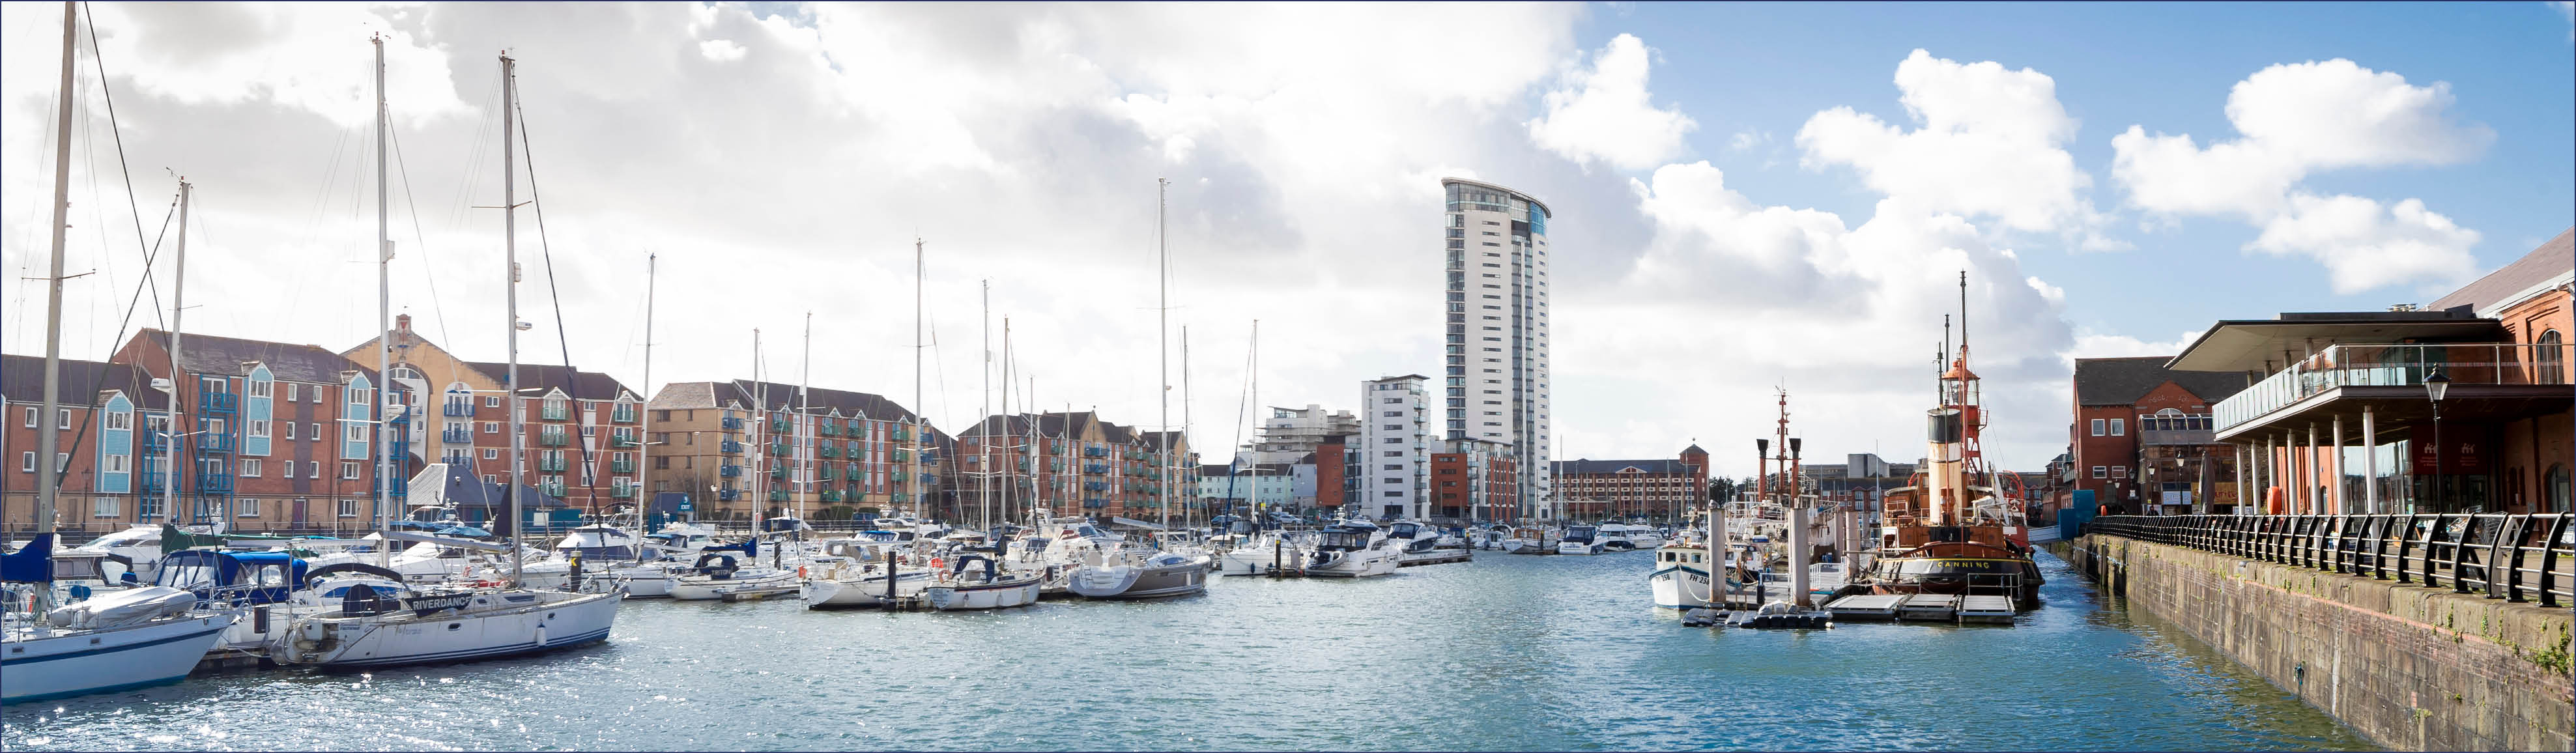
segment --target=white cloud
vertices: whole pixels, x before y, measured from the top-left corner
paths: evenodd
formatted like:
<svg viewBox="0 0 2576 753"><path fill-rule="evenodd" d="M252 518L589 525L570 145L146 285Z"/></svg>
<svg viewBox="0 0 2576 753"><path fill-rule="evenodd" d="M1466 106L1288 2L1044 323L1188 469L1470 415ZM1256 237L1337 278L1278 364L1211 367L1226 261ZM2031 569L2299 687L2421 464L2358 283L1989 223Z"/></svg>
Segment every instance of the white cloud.
<svg viewBox="0 0 2576 753"><path fill-rule="evenodd" d="M1647 83L1652 51L1634 35L1621 34L1594 55L1592 69L1569 71L1560 87L1545 93L1545 113L1525 124L1534 143L1582 164L1600 162L1625 171L1648 168L1686 152L1684 135L1696 129L1697 123L1675 106L1659 110L1653 105Z"/></svg>
<svg viewBox="0 0 2576 753"><path fill-rule="evenodd" d="M2474 157L2496 138L2491 128L2457 121L2449 112L2454 100L2445 82L2413 87L2399 74L2369 70L2345 59L2269 66L2233 86L2225 112L2241 137L2199 147L2190 135L2152 135L2135 125L2113 138L2114 174L2135 206L2160 214L2232 216L2262 228L2247 250L2314 258L2327 268L2333 290L2343 294L2410 282L2438 285L2464 283L2474 270L2468 251L2479 236L2409 198L2384 209L2379 201L2354 196L2317 197L2299 187L2315 171L2343 168L2454 164Z"/></svg>
<svg viewBox="0 0 2576 753"><path fill-rule="evenodd" d="M1903 105L1918 127L1910 131L1843 106L1815 114L1796 136L1810 166L1848 165L1858 171L1867 186L1885 195L1903 198L1927 210L1993 218L2012 230L2070 232L2086 230L2099 223L2085 194L2091 180L2063 147L2079 126L2055 98L2053 79L2033 69L2009 70L1992 61L1965 64L1937 58L1918 48L1898 65L1894 79Z"/></svg>
<svg viewBox="0 0 2576 753"><path fill-rule="evenodd" d="M722 39L710 39L700 43L700 52L709 61L728 62L742 59L748 52L748 48L730 40Z"/></svg>
<svg viewBox="0 0 2576 753"><path fill-rule="evenodd" d="M2445 216L2427 210L2419 199L2407 199L2385 208L2379 201L2342 194L2325 198L2298 192L2290 197L2288 210L2264 225L2261 235L2246 247L2272 254L2309 256L2327 267L2334 292L2346 294L2421 280L2428 289L2461 284L2475 276L2475 262L2468 250L2481 238L2477 231L2462 228Z"/></svg>
<svg viewBox="0 0 2576 753"><path fill-rule="evenodd" d="M2151 341L2132 336L2097 332L2079 328L2074 337L2074 345L2064 353L2065 363L2070 369L2077 358L2109 358L2178 355L2182 349L2199 337L2200 331L2184 332L2171 341Z"/></svg>

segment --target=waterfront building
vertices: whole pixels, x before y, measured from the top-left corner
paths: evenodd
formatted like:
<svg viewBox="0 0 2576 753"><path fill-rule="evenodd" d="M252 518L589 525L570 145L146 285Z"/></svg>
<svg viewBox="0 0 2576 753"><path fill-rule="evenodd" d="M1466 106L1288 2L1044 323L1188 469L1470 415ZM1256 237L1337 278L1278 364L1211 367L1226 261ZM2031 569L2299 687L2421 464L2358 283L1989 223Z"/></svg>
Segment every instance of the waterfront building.
<svg viewBox="0 0 2576 753"><path fill-rule="evenodd" d="M2121 511L2172 514L2229 510L2234 505L2234 452L2213 438L2211 406L2245 388L2241 374L2175 371L2165 367L2171 356L2075 359L2073 377L2074 419L2069 430L2071 453L2067 467L2076 472L2070 490L2092 491L2097 503L2117 503ZM2044 477L2025 481L2025 488L2036 491L2048 485Z"/></svg>
<svg viewBox="0 0 2576 753"><path fill-rule="evenodd" d="M1548 338L1549 288L1547 226L1551 214L1542 202L1505 187L1450 177L1442 181L1445 195L1446 287L1445 439L1479 439L1513 445L1522 459L1521 500L1551 499L1550 363ZM1361 415L1366 424L1377 425L1374 409Z"/></svg>
<svg viewBox="0 0 2576 753"><path fill-rule="evenodd" d="M1426 386L1429 377L1417 374L1379 378L1363 382L1363 413L1358 445L1347 459L1348 471L1358 478L1358 506L1345 512L1360 517L1423 518L1429 514L1425 490L1429 472L1429 454L1433 437Z"/></svg>
<svg viewBox="0 0 2576 753"><path fill-rule="evenodd" d="M166 393L148 388L148 379L133 366L65 358L58 362L59 405L54 416L41 416L44 359L39 356L0 355L0 405L7 424L0 428L0 455L11 464L0 475L0 510L6 510L3 525L13 530L32 527L36 496L39 431L57 432L57 464L61 471L58 518L62 531L119 530L147 516L157 520L157 506L149 511L138 507L140 432L157 430L165 419Z"/></svg>
<svg viewBox="0 0 2576 753"><path fill-rule="evenodd" d="M1694 444L1683 449L1674 459L1556 461L1554 475L1566 518L1577 520L1631 519L1635 518L1680 519L1690 505L1699 501L1705 493L1710 465L1707 452Z"/></svg>
<svg viewBox="0 0 2576 753"><path fill-rule="evenodd" d="M357 531L402 513L403 483L416 465L401 465L381 507L370 512L367 501L376 496L373 416L378 382L375 370L320 347L189 333L183 336L177 375L172 375L168 332L145 328L119 348L109 362L140 373L133 386L148 390L156 378L177 386L179 432L161 431L158 420L146 421L137 437L136 507L143 520L225 525L240 529L282 528ZM387 400L410 411L395 417L387 435L398 459L409 457L408 438L419 400L397 387ZM164 470L164 455L173 455L184 470L177 474L179 509L165 519L161 507L171 475Z"/></svg>
<svg viewBox="0 0 2576 753"><path fill-rule="evenodd" d="M1354 466L1348 458L1356 439L1356 434L1327 436L1323 439L1313 456L1313 465L1315 469L1315 498L1309 507L1320 510L1340 510L1351 497L1349 485L1358 480L1347 471Z"/></svg>
<svg viewBox="0 0 2576 753"><path fill-rule="evenodd" d="M1269 407L1270 415L1258 428L1258 439L1241 460L1254 463L1267 464L1299 462L1317 450L1328 437L1352 435L1359 431L1359 418L1349 411L1328 411L1319 405L1309 404L1304 409Z"/></svg>
<svg viewBox="0 0 2576 753"><path fill-rule="evenodd" d="M1175 482L1171 504L1176 523L1205 509L1190 493L1199 477L1185 433L1169 432L1171 462L1162 454L1165 432L1143 431L1101 420L1092 411L989 416L955 438L958 483L953 495L961 509L978 509L984 498L981 484L996 484L994 498L1000 500L1000 480L988 470L1012 471L1016 501L1025 499L1056 514L1128 519L1159 523L1163 512L1162 485L1168 477ZM1010 509L1012 515L1024 514L1026 506Z"/></svg>
<svg viewBox="0 0 2576 753"><path fill-rule="evenodd" d="M697 519L741 521L786 515L805 516L820 520L849 519L863 513L946 516L923 500L940 498L943 437L920 416L881 395L826 388L807 388L800 396L799 386L740 379L720 382L680 382L665 384L645 407L650 411L651 487L655 493L684 493Z"/></svg>
<svg viewBox="0 0 2576 753"><path fill-rule="evenodd" d="M1314 465L1310 462L1300 463L1276 463L1228 466L1208 465L1199 467L1195 485L1197 497L1209 503L1208 509L1248 511L1255 508L1264 511L1298 509L1312 505L1315 481Z"/></svg>
<svg viewBox="0 0 2576 753"><path fill-rule="evenodd" d="M1912 475L1919 466L1914 463L1890 463L1874 453L1847 454L1844 464L1811 464L1803 466L1802 472L1818 496L1824 499L1851 503L1854 509L1871 512L1878 510L1885 490L1905 487L1911 483Z"/></svg>
<svg viewBox="0 0 2576 753"><path fill-rule="evenodd" d="M1443 443L1443 451L1431 455L1433 509L1439 519L1447 521L1513 521L1521 512L1520 473L1514 448L1506 444L1473 439L1453 439Z"/></svg>
<svg viewBox="0 0 2576 753"><path fill-rule="evenodd" d="M2566 337L2571 330L2570 233L2562 233L2526 256L2419 309L2411 305L2378 312L2286 313L2269 320L2220 320L2166 365L2170 370L2239 373L2247 386L2212 408L2212 435L2236 454L2235 503L2239 511L2351 513L2570 512L2569 457L2576 455ZM2437 373L2447 380L2438 403L2428 385Z"/></svg>

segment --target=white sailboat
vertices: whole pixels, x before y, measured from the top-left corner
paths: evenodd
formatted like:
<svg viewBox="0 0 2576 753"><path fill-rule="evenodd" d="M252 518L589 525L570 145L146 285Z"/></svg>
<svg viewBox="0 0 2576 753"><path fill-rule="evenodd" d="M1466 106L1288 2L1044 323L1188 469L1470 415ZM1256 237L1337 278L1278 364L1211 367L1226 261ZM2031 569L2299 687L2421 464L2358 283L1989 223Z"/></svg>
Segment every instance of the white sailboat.
<svg viewBox="0 0 2576 753"><path fill-rule="evenodd" d="M1092 599L1134 599L1179 596L1204 592L1211 559L1123 546L1105 551L1094 551L1068 575L1067 589L1074 594ZM1161 488L1162 526L1169 529L1172 490L1182 479L1172 459L1172 433L1169 429L1169 371L1167 363L1158 368L1158 392L1162 405ZM1158 338L1159 351L1168 359L1168 241L1163 215L1161 193L1168 185L1168 180L1158 179L1158 316L1163 323Z"/></svg>
<svg viewBox="0 0 2576 753"><path fill-rule="evenodd" d="M0 557L0 581L27 586L35 609L28 613L10 612L0 630L0 703L14 703L174 682L184 677L240 616L236 613L194 612L196 597L182 590L157 586L126 591L54 608L52 552L58 540L56 515L61 467L45 462L38 477L37 536L21 551ZM56 138L54 206L48 284L47 332L42 415L54 415L60 406L60 350L70 151L76 21L72 2L65 3L62 73ZM38 457L56 457L57 432L38 432ZM17 589L9 590L9 604L23 603Z"/></svg>
<svg viewBox="0 0 2576 753"><path fill-rule="evenodd" d="M371 587L353 586L338 609L297 620L283 638L270 647L270 657L282 663L338 667L369 667L468 660L539 652L606 640L625 591L591 594L524 587L526 554L519 544L523 482L523 410L509 410L511 483L507 509L510 531L511 573L500 586L431 587L402 598L378 598ZM509 318L507 394L515 406L517 395L518 321L516 299L514 144L512 138L516 107L514 61L504 53L502 122L505 199L505 254L509 275L506 298ZM377 39L377 107L380 159L386 113L383 86L382 40Z"/></svg>

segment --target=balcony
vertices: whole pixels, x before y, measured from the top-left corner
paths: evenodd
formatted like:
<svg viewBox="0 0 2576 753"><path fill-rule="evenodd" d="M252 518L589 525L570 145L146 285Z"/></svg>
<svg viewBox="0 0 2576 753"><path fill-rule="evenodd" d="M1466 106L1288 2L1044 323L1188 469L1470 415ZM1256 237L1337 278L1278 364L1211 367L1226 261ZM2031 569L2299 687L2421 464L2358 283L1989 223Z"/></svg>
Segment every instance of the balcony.
<svg viewBox="0 0 2576 753"><path fill-rule="evenodd" d="M209 472L201 471L195 475L197 485L193 493L206 496L220 496L233 494L234 478L229 472Z"/></svg>
<svg viewBox="0 0 2576 753"><path fill-rule="evenodd" d="M739 477L743 475L744 467L740 465L730 464L726 464L719 467L719 473L720 477L729 478Z"/></svg>
<svg viewBox="0 0 2576 753"><path fill-rule="evenodd" d="M2376 408L2389 418L2409 422L2431 411L2422 379L2438 371L2452 380L2443 416L2470 419L2545 412L2540 403L2563 409L2568 386L2567 345L2523 345L2500 343L2462 343L2452 344L2334 345L2214 405L2215 439L2223 440L2272 422L2327 408L2326 413L2345 413L2336 404L2360 404Z"/></svg>
<svg viewBox="0 0 2576 753"><path fill-rule="evenodd" d="M827 489L821 493L821 497L822 501L830 503L837 503L843 501L844 495L840 490L835 490Z"/></svg>
<svg viewBox="0 0 2576 753"><path fill-rule="evenodd" d="M454 444L470 443L472 439L471 431L451 429L441 431L441 438L443 442Z"/></svg>
<svg viewBox="0 0 2576 753"><path fill-rule="evenodd" d="M721 429L725 431L742 431L744 427L744 420L737 417L726 417L721 419L720 424Z"/></svg>
<svg viewBox="0 0 2576 753"><path fill-rule="evenodd" d="M1083 470L1085 474L1096 475L1108 473L1108 468L1107 464L1091 463L1083 464Z"/></svg>
<svg viewBox="0 0 2576 753"><path fill-rule="evenodd" d="M2142 444L2148 446L2175 446L2204 445L2216 443L2214 430L2206 428L2196 429L2141 429L2138 433Z"/></svg>
<svg viewBox="0 0 2576 753"><path fill-rule="evenodd" d="M819 468L819 480L826 481L832 481L837 480L841 477L838 471L834 466L828 465L824 465Z"/></svg>
<svg viewBox="0 0 2576 753"><path fill-rule="evenodd" d="M538 463L538 470L545 472L562 472L568 470L568 463L566 459L562 458L549 457L540 459Z"/></svg>
<svg viewBox="0 0 2576 753"><path fill-rule="evenodd" d="M908 429L899 427L892 431L891 438L897 441L906 441L910 439L910 433Z"/></svg>
<svg viewBox="0 0 2576 753"><path fill-rule="evenodd" d="M538 490L544 494L560 498L566 495L566 487L563 483L557 482L551 482L537 486Z"/></svg>
<svg viewBox="0 0 2576 753"><path fill-rule="evenodd" d="M897 483L901 483L905 482L909 479L909 475L902 471L895 471L890 476L891 481Z"/></svg>
<svg viewBox="0 0 2576 753"><path fill-rule="evenodd" d="M567 446L569 441L568 433L547 432L540 435L539 442L540 446L556 447Z"/></svg>
<svg viewBox="0 0 2576 753"><path fill-rule="evenodd" d="M819 457L830 459L837 459L841 457L841 453L840 448L836 445L827 443L820 446L818 450Z"/></svg>
<svg viewBox="0 0 2576 753"><path fill-rule="evenodd" d="M769 426L772 433L786 433L790 431L790 423L788 419L782 417L771 419Z"/></svg>
<svg viewBox="0 0 2576 753"><path fill-rule="evenodd" d="M627 406L620 406L612 410L611 422L616 423L636 423L640 418L640 410Z"/></svg>
<svg viewBox="0 0 2576 753"><path fill-rule="evenodd" d="M721 443L720 448L720 452L724 454L741 454L744 450L744 444L737 441L728 440Z"/></svg>
<svg viewBox="0 0 2576 753"><path fill-rule="evenodd" d="M789 493L784 490L771 490L767 495L767 500L771 502L785 502L789 501Z"/></svg>
<svg viewBox="0 0 2576 753"><path fill-rule="evenodd" d="M817 432L822 436L833 437L837 437L841 435L840 423L828 420L824 420L819 423Z"/></svg>
<svg viewBox="0 0 2576 753"><path fill-rule="evenodd" d="M861 473L861 466L856 462L847 464L846 468L848 475L855 480Z"/></svg>
<svg viewBox="0 0 2576 753"><path fill-rule="evenodd" d="M768 473L773 480L784 480L789 476L788 468L784 466L777 466L771 468Z"/></svg>
<svg viewBox="0 0 2576 753"><path fill-rule="evenodd" d="M199 396L198 411L202 414L230 414L237 411L239 396L232 393L201 390Z"/></svg>
<svg viewBox="0 0 2576 753"><path fill-rule="evenodd" d="M637 469L637 462L631 459L613 459L610 464L610 470L614 473L634 473Z"/></svg>
<svg viewBox="0 0 2576 753"><path fill-rule="evenodd" d="M569 420L570 416L569 406L552 404L541 407L540 413L540 420L551 421L564 421Z"/></svg>
<svg viewBox="0 0 2576 753"><path fill-rule="evenodd" d="M1086 457L1106 457L1106 448L1096 447L1085 447L1082 454Z"/></svg>
<svg viewBox="0 0 2576 753"><path fill-rule="evenodd" d="M773 442L767 446L767 453L774 456L785 456L789 454L790 449L789 445L783 442Z"/></svg>
<svg viewBox="0 0 2576 753"><path fill-rule="evenodd" d="M473 407L470 401L449 400L442 403L441 414L446 417L470 417L474 415Z"/></svg>
<svg viewBox="0 0 2576 753"><path fill-rule="evenodd" d="M623 435L613 437L610 442L610 447L617 449L633 449L639 447L641 444L638 438L631 436L624 436Z"/></svg>
<svg viewBox="0 0 2576 753"><path fill-rule="evenodd" d="M636 487L629 485L622 485L611 488L610 497L617 499L632 499L636 497Z"/></svg>
<svg viewBox="0 0 2576 753"><path fill-rule="evenodd" d="M911 455L909 451L905 450L895 450L892 454L891 460L898 463L909 462Z"/></svg>
<svg viewBox="0 0 2576 753"><path fill-rule="evenodd" d="M728 502L738 500L740 496L740 490L732 489L725 489L717 491L717 500Z"/></svg>

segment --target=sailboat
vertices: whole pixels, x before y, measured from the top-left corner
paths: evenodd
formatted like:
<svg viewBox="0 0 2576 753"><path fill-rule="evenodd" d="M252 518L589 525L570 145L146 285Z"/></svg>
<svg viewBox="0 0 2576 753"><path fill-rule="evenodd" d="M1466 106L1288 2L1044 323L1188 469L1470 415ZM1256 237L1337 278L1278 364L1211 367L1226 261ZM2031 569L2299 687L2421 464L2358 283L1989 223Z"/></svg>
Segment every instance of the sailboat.
<svg viewBox="0 0 2576 753"><path fill-rule="evenodd" d="M459 661L539 652L602 641L608 637L625 590L591 594L523 587L525 550L518 542L524 523L519 509L524 486L522 410L515 408L519 326L516 293L514 145L512 138L516 106L514 60L505 54L500 57L503 74L502 128L505 198L505 254L509 277L506 299L509 318L507 393L514 406L509 412L511 487L509 495L511 577L496 586L431 586L396 597L379 595L371 585L351 586L339 609L296 620L282 638L270 646L270 657L281 663L348 668ZM377 39L377 110L380 153L387 112L384 99L382 41Z"/></svg>
<svg viewBox="0 0 2576 753"><path fill-rule="evenodd" d="M0 582L28 585L29 595L9 588L9 604L34 602L32 613L9 612L0 630L0 703L14 703L174 682L184 677L238 619L240 614L197 612L195 595L178 589L158 586L123 591L54 608L52 553L58 540L56 514L61 467L45 462L38 478L37 521L39 533L20 551L0 556ZM61 94L57 124L44 383L41 415L54 416L60 405L60 351L69 173L76 21L72 2L65 5ZM56 457L57 432L38 431L38 457Z"/></svg>
<svg viewBox="0 0 2576 753"><path fill-rule="evenodd" d="M1141 548L1131 544L1087 553L1084 561L1069 574L1067 588L1076 595L1096 599L1129 599L1156 598L1203 593L1212 563L1209 558ZM1169 371L1167 365L1158 370L1159 395L1163 404L1160 495L1162 500L1164 527L1168 530L1172 490L1182 479L1172 461L1172 433L1169 429ZM1168 180L1158 178L1158 315L1164 323L1157 343L1168 358L1168 243L1161 194L1168 186Z"/></svg>

